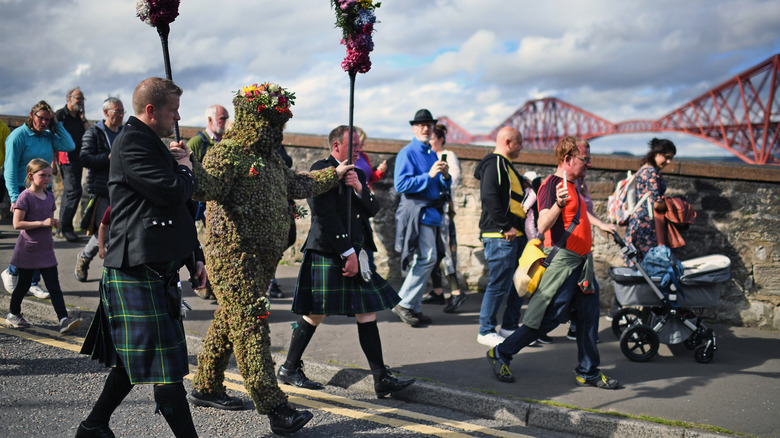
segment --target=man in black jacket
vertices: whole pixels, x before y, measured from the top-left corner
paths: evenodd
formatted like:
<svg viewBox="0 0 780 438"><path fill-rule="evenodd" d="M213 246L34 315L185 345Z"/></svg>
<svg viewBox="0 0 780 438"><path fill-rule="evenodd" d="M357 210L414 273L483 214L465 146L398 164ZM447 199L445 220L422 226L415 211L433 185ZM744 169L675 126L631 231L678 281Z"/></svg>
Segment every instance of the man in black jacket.
<svg viewBox="0 0 780 438"><path fill-rule="evenodd" d="M196 186L189 154L183 142L173 143L170 151L160 139L172 135L178 115L179 100L182 90L170 80L159 78L147 78L137 86L133 95L134 117L130 117L113 144L108 186L112 209L109 248L105 259L101 298L110 324L110 344L105 346L102 360L113 360L114 366L108 376L103 391L87 419L79 425L76 437L97 437L114 436L108 426L111 415L136 383L154 384L154 396L158 408L177 437L197 437L182 381L189 372L186 342L180 313L181 295L177 286L179 269L187 259L197 253L193 277L205 282L203 255L199 248L193 219L187 205Z"/></svg>
<svg viewBox="0 0 780 438"><path fill-rule="evenodd" d="M373 271L363 276L361 270L369 269L367 257L359 263L359 254L363 248L376 251L369 219L379 211L379 202L368 188L363 170L355 169L349 171L337 186L308 200L312 213L312 223L304 248L304 256L293 301L293 312L301 315L294 328L286 362L278 369L277 378L281 382L309 389L322 389L322 385L307 378L303 372L301 357L317 327L327 315L355 315L357 322L359 341L374 377L376 395L381 398L411 385L415 379L399 379L391 375L384 364L380 337L376 320L376 312L393 308L400 300L397 294L383 278ZM328 139L331 152L330 157L315 162L311 167L312 171L337 166L349 158L349 127L342 125L331 131ZM360 155L360 144L357 133L353 133L353 162ZM347 202L351 201L351 213L348 217Z"/></svg>
<svg viewBox="0 0 780 438"><path fill-rule="evenodd" d="M61 198L60 219L61 224L57 234L71 242L79 241L74 229L73 220L81 200L82 192L81 182L82 176L82 168L79 157L83 134L90 127L85 115L84 103L86 98L78 86L68 91L66 106L56 112L57 120L61 121L66 130L71 136L76 146L75 150L68 152L58 152L57 157L60 167L63 184L63 190Z"/></svg>
<svg viewBox="0 0 780 438"><path fill-rule="evenodd" d="M118 98L110 97L103 102L103 111L105 118L89 128L82 138L82 145L79 157L83 167L88 169L87 180L87 190L91 196L90 202L95 202L93 213L82 224L86 223L93 228L92 236L82 251L78 254L75 269L75 278L81 282L86 282L90 263L99 251L99 244L97 236L97 229L104 214L109 205L108 181L111 147L114 140L121 131L124 113L125 113L123 103Z"/></svg>
<svg viewBox="0 0 780 438"><path fill-rule="evenodd" d="M526 242L524 231L525 212L522 203L524 195L530 188L526 180L514 168L510 160L517 159L522 148L522 135L515 128L505 127L498 132L495 150L484 157L477 167L474 175L480 182L482 212L479 224L482 240L485 247L485 256L490 272L490 279L485 291L480 312L480 325L477 342L491 347L497 345L513 332L519 325L522 300L515 291L512 279L518 264L519 255ZM497 314L504 298L508 293L507 302L501 326L497 334Z"/></svg>

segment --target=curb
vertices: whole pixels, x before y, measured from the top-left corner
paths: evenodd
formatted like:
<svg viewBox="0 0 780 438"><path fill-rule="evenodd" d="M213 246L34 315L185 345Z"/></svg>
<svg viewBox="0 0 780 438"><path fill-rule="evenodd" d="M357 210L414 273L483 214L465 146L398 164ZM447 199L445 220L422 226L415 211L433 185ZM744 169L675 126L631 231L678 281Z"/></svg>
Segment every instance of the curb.
<svg viewBox="0 0 780 438"><path fill-rule="evenodd" d="M625 417L618 413L614 415L550 405L540 402L530 402L505 396L491 395L472 390L453 387L448 385L418 380L415 384L392 397L408 402L442 407L484 418L491 418L508 424L592 437L630 436L640 438L717 438L738 436L662 424ZM307 360L306 365L306 375L313 380L350 390L373 394L373 378L368 370ZM35 320L57 323L56 315L48 300L42 300L32 297L24 297L25 315ZM194 335L186 335L189 355L197 356L202 350L202 337ZM83 318L83 327L88 327L93 318L94 312L70 308L71 316ZM10 294L0 293L0 308L7 309L10 303ZM273 352L274 363L283 363L286 357L281 353Z"/></svg>

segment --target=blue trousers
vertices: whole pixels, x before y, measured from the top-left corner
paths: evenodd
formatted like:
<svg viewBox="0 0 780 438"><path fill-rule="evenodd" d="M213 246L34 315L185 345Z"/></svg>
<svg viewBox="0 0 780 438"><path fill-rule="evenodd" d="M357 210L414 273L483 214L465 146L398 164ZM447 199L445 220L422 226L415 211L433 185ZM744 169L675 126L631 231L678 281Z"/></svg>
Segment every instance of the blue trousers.
<svg viewBox="0 0 780 438"><path fill-rule="evenodd" d="M522 325L510 336L503 341L497 348L499 355L508 363L520 350L566 321L570 319L570 312L575 311L578 354L578 365L575 369L576 374L586 379L592 378L599 375L600 358L597 346L599 310L599 296L598 292L587 294L583 293L577 283L581 273L582 267L574 270L554 296L546 310L539 328L535 329Z"/></svg>
<svg viewBox="0 0 780 438"><path fill-rule="evenodd" d="M497 325L497 315L504 298L507 295L507 302L502 321L502 327L506 330L513 330L517 329L520 319L523 300L516 292L513 281L513 275L517 268L520 251L525 245L527 239L523 236L510 241L503 238L482 238L485 249L484 253L490 272L490 279L485 291L481 306L479 320L480 325L479 334L484 335L494 332Z"/></svg>

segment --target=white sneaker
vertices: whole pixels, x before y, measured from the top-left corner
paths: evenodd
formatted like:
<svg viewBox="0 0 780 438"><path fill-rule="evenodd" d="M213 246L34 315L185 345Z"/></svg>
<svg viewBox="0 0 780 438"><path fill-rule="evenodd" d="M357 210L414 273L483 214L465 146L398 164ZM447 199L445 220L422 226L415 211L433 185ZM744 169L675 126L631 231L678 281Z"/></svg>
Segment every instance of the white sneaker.
<svg viewBox="0 0 780 438"><path fill-rule="evenodd" d="M504 341L504 338L497 333L493 332L485 335L478 334L477 338L477 342L481 344L492 348L498 345Z"/></svg>
<svg viewBox="0 0 780 438"><path fill-rule="evenodd" d="M65 317L60 322L60 333L65 334L70 332L74 330L80 326L82 322L82 318L76 319L69 317Z"/></svg>
<svg viewBox="0 0 780 438"><path fill-rule="evenodd" d="M3 285L5 289L8 293L12 293L16 286L18 280L18 276L10 274L7 268L0 275L2 278Z"/></svg>
<svg viewBox="0 0 780 438"><path fill-rule="evenodd" d="M25 320L21 314L17 315L10 313L6 315L6 321L8 325L12 326L14 328L29 328L31 325Z"/></svg>
<svg viewBox="0 0 780 438"><path fill-rule="evenodd" d="M29 295L31 294L37 298L42 299L49 299L50 297L50 293L44 290L38 285L31 285L27 293Z"/></svg>

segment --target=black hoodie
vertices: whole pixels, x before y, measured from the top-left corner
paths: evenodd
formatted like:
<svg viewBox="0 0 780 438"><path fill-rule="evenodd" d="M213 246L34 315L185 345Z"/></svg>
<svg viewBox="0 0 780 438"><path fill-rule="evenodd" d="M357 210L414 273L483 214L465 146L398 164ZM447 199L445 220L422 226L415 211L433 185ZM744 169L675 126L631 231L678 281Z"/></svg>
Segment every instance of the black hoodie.
<svg viewBox="0 0 780 438"><path fill-rule="evenodd" d="M492 152L487 154L477 166L473 176L480 181L480 186L482 209L479 226L482 233L493 232L503 232L508 231L513 227L521 234L523 233L525 218L510 212L510 201L513 197L517 202L522 202L523 193L512 193L509 171L513 173L521 183L524 192L529 190L530 185L526 178L518 173L507 158L499 154Z"/></svg>

